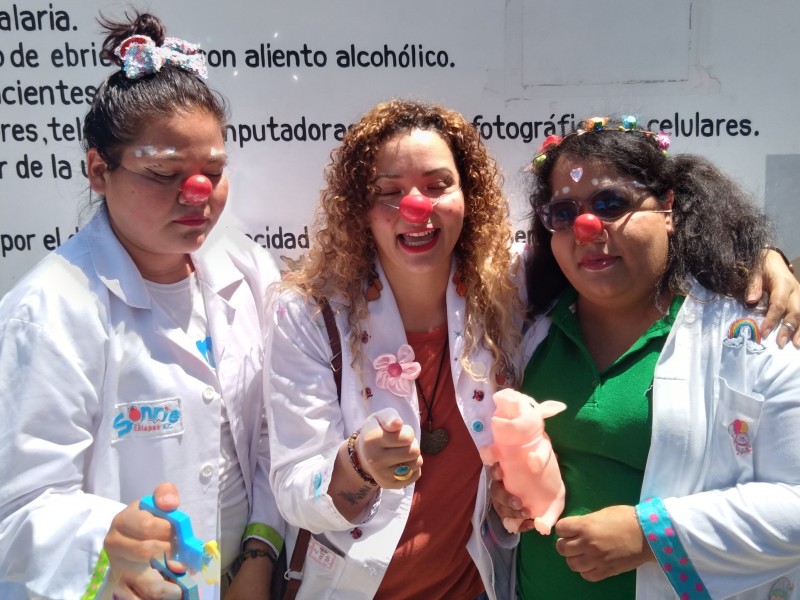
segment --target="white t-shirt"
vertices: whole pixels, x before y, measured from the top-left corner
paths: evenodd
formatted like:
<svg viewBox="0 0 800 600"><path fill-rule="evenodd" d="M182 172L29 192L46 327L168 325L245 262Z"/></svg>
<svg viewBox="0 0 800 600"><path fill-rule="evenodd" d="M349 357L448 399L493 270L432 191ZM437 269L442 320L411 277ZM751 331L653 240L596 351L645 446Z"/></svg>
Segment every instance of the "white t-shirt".
<svg viewBox="0 0 800 600"><path fill-rule="evenodd" d="M242 535L248 520L249 508L241 466L237 460L233 436L224 397L221 403L219 479L219 503L217 537L222 556L221 561L223 573L240 553ZM196 273L176 283L164 284L147 281L147 286L154 301L195 343L198 353L212 369L216 368L213 351L213 341L210 335L203 296Z"/></svg>

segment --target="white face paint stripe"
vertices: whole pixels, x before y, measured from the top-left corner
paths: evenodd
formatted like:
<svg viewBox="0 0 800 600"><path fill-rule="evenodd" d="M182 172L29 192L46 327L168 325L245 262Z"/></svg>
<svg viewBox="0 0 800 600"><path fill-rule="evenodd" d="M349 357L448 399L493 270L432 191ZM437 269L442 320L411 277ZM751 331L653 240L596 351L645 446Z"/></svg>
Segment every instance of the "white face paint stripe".
<svg viewBox="0 0 800 600"><path fill-rule="evenodd" d="M141 158L145 157L150 158L157 158L170 156L175 154L176 150L174 147L169 147L162 149L158 149L150 145L138 147L133 149L133 155L137 158Z"/></svg>
<svg viewBox="0 0 800 600"><path fill-rule="evenodd" d="M132 149L133 156L136 158L143 158L155 160L169 159L172 160L180 160L180 156L176 156L177 151L175 147L170 146L165 148L158 148L148 145L137 147ZM209 160L215 162L227 162L227 155L224 148L211 148L209 151Z"/></svg>
<svg viewBox="0 0 800 600"><path fill-rule="evenodd" d="M151 156L156 153L156 149L152 146L145 146L141 147L135 148L133 152L135 157L140 158L144 156Z"/></svg>

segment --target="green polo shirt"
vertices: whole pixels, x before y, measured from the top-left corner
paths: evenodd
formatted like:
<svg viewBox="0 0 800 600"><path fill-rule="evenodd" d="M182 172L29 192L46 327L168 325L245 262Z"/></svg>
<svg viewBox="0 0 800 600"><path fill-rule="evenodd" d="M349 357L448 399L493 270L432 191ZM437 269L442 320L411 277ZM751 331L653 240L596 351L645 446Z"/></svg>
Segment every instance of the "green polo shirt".
<svg viewBox="0 0 800 600"><path fill-rule="evenodd" d="M666 316L655 323L621 356L603 372L599 372L586 347L575 312L577 293L570 287L561 296L551 313L552 325L547 337L536 350L525 371L522 391L538 400L555 399L565 403L568 409L546 421L546 429L555 451L566 488L566 503L562 517L586 514L611 505L635 505L639 502L644 470L650 445L652 418L651 411L653 375L657 360L684 299L678 296L672 303ZM521 535L517 565L519 590L522 599L582 598L620 600L635 598L635 570L594 583L588 582L572 571L555 549L557 537L554 529L550 536L541 536L536 530Z"/></svg>

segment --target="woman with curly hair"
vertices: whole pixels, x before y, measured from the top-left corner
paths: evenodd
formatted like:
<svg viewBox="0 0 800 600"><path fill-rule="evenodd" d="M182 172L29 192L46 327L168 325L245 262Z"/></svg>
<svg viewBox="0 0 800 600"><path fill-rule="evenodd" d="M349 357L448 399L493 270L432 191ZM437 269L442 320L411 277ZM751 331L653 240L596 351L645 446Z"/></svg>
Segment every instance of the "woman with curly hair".
<svg viewBox="0 0 800 600"><path fill-rule="evenodd" d="M496 598L489 540L481 540L481 523L486 512L487 482L477 449L491 441L488 425L493 411L492 394L497 387L515 384L515 351L519 345L521 305L512 273L510 222L497 168L470 123L458 113L436 105L397 100L375 106L345 136L342 145L333 152L319 208L316 243L300 270L289 274L275 303L269 411L272 463L271 480L281 511L291 524L287 547L308 545L298 597L373 598ZM340 393L331 370L340 358ZM310 540L295 541L300 528L311 531ZM332 349L341 339L341 355Z"/></svg>
<svg viewBox="0 0 800 600"><path fill-rule="evenodd" d="M745 306L748 283L763 263L763 248L770 242L768 226L738 185L704 158L691 155L665 156L668 138L638 127L632 116L618 122L602 118L588 119L580 131L552 142L534 161L536 180L530 199L534 212L534 244L526 275L530 304L537 318L533 328L541 340L525 370L521 390L534 397L564 401L566 410L548 420L547 427L566 487L565 511L549 537L530 531L522 534L518 550L517 574L520 598L666 599L769 598L800 578L800 355L794 346L778 349L796 333L796 315L788 315L771 333L765 329L762 314ZM509 517L537 516L506 512L512 502L498 485L493 490L498 511Z"/></svg>

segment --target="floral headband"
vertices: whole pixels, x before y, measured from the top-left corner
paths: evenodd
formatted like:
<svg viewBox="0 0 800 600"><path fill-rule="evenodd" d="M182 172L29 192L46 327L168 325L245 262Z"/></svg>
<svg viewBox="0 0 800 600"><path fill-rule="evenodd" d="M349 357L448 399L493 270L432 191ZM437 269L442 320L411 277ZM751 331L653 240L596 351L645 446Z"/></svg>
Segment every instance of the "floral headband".
<svg viewBox="0 0 800 600"><path fill-rule="evenodd" d="M551 135L545 138L531 164L532 169L535 173L547 159L547 150L558 145L565 139L574 135L582 135L586 133L607 131L606 126L609 121L609 117L594 117L585 120L577 130L565 136ZM662 131L655 133L647 129L643 129L639 127L636 117L629 115L623 117L617 128L611 130L636 133L649 137L653 137L662 153L666 158L670 145L669 134Z"/></svg>
<svg viewBox="0 0 800 600"><path fill-rule="evenodd" d="M136 79L159 72L164 65L170 65L192 73L204 79L208 77L205 55L200 52L199 46L174 37L167 37L161 46L157 46L150 37L143 35L135 35L125 39L114 51L115 55L123 60L122 70L129 79Z"/></svg>

